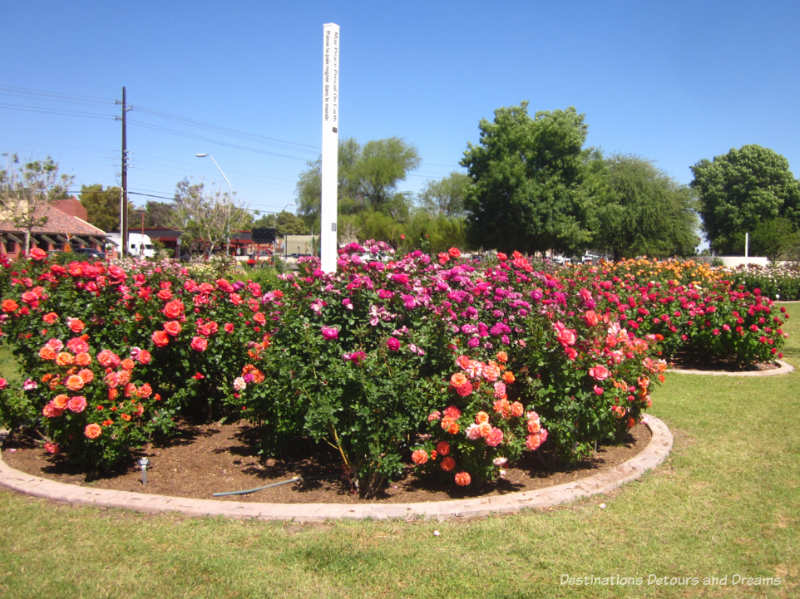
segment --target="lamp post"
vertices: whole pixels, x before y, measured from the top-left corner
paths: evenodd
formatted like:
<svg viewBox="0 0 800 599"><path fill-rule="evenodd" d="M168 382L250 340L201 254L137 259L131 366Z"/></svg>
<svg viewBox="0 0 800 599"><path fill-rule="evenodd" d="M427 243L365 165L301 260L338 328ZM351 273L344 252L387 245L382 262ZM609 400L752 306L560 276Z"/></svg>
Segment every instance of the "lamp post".
<svg viewBox="0 0 800 599"><path fill-rule="evenodd" d="M233 189L230 181L212 154L208 153L196 153L195 156L199 158L203 158L207 157L210 158L226 182L229 188L230 198L227 207L227 214L225 226L226 240L226 256L229 256L230 244L230 228L231 208L231 204L233 200Z"/></svg>

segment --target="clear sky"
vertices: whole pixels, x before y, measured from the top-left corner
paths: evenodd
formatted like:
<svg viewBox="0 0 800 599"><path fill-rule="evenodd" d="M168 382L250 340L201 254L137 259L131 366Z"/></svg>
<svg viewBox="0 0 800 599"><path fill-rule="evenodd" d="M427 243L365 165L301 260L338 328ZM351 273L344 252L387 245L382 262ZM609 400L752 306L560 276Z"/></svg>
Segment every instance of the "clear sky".
<svg viewBox="0 0 800 599"><path fill-rule="evenodd" d="M207 3L176 0L129 2L4 1L0 9L4 26L0 41L0 153L17 153L23 161L51 156L75 181L74 190L85 184L120 185L121 124L118 120L122 85L127 87L130 200L141 207L153 195L168 200L183 177L223 191L228 188L211 160L194 157L196 153L210 152L228 177L240 202L257 211L293 210L298 176L320 154L322 25L333 21L341 26L340 135L363 143L396 135L416 147L423 162L399 188L413 192L457 169L467 144L478 142L480 119L492 119L495 109L528 100L530 112L576 107L589 127L587 144L611 153L633 154L649 160L681 184L690 182L692 164L753 142L785 155L796 177L800 166L800 119L796 113L800 96L800 3L794 0L544 2L533 0L508 2L412 0L399 2L241 1Z"/></svg>

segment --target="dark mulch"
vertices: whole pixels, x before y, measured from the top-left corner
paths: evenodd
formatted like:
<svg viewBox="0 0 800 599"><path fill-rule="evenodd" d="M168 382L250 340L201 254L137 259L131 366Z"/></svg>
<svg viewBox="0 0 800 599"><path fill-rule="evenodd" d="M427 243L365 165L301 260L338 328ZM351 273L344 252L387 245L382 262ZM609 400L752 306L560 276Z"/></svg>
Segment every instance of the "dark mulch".
<svg viewBox="0 0 800 599"><path fill-rule="evenodd" d="M649 442L651 433L642 423L633 428L625 442L619 445L600 447L591 459L572 467L543 466L543 460L532 457L517 467L507 469L502 479L481 489L468 489L460 492L417 478L409 467L401 479L391 482L380 497L368 500L360 499L344 477L335 453L323 451L309 452L307 448L299 448L298 455L283 459L261 458L250 441L255 431L245 423L214 424L185 427L183 435L165 447L146 446L141 453L149 459L147 483L143 484L138 466L133 465L115 474L87 481L87 475L48 455L41 447L40 441L12 436L6 443L2 458L12 467L27 473L67 483L93 487L197 498L214 499L213 493L250 489L299 476L302 480L246 494L218 498L224 500L286 503L423 502L470 496L494 495L540 488L576 480L620 464L640 452Z"/></svg>

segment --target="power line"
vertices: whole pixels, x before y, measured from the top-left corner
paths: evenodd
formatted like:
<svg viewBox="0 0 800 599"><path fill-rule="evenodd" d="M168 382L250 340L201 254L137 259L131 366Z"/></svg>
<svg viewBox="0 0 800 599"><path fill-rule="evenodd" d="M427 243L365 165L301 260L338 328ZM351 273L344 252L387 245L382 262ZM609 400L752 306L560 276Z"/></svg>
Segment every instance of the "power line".
<svg viewBox="0 0 800 599"><path fill-rule="evenodd" d="M82 96L72 96L50 91L40 90L3 85L0 85L0 92L12 95L25 96L37 96L50 98L78 103L90 103L113 104L115 100L96 97Z"/></svg>
<svg viewBox="0 0 800 599"><path fill-rule="evenodd" d="M228 142L194 133L191 133L175 129L141 121L134 119L129 119L129 122L138 126L154 130L166 132L178 136L197 139L218 145L252 152L265 155L276 156L294 160L308 161L308 158L270 151L234 143Z"/></svg>
<svg viewBox="0 0 800 599"><path fill-rule="evenodd" d="M192 119L182 116L141 107L137 105L136 110L143 113L150 114L164 118L176 120L198 127L213 129L236 136L244 137L258 141L261 140L273 143L278 143L295 147L299 149L320 152L320 146L291 141L221 126Z"/></svg>
<svg viewBox="0 0 800 599"><path fill-rule="evenodd" d="M38 106L12 104L0 103L0 108L19 111L53 115L62 116L71 116L85 118L103 119L104 120L113 118L112 114L107 114L84 112L65 110L61 110Z"/></svg>

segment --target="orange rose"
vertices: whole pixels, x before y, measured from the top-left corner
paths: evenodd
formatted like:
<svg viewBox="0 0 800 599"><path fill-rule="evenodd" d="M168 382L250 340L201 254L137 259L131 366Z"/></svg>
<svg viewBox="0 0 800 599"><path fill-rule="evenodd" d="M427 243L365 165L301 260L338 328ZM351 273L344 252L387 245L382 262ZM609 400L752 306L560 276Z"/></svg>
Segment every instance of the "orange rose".
<svg viewBox="0 0 800 599"><path fill-rule="evenodd" d="M456 473L454 478L455 482L458 486L463 486L465 487L471 485L471 477L469 473L464 471Z"/></svg>
<svg viewBox="0 0 800 599"><path fill-rule="evenodd" d="M92 382L94 378L94 374L92 370L84 368L79 371L78 374L85 384Z"/></svg>
<svg viewBox="0 0 800 599"><path fill-rule="evenodd" d="M446 456L441 462L441 467L443 471L450 472L455 468L456 464L455 459L450 456Z"/></svg>
<svg viewBox="0 0 800 599"><path fill-rule="evenodd" d="M59 352L56 356L56 364L60 366L67 366L71 365L74 361L74 357L71 353L67 352Z"/></svg>
<svg viewBox="0 0 800 599"><path fill-rule="evenodd" d="M82 352L75 355L74 363L78 366L84 367L90 365L92 360L91 355L86 352Z"/></svg>
<svg viewBox="0 0 800 599"><path fill-rule="evenodd" d="M484 411L480 411L475 415L475 420L476 424L480 424L488 422L490 418L488 413Z"/></svg>
<svg viewBox="0 0 800 599"><path fill-rule="evenodd" d="M69 399L66 394L58 394L53 398L52 402L57 408L62 410L66 408Z"/></svg>
<svg viewBox="0 0 800 599"><path fill-rule="evenodd" d="M503 373L503 381L509 384L513 383L516 380L514 375L511 371L507 371Z"/></svg>
<svg viewBox="0 0 800 599"><path fill-rule="evenodd" d="M91 423L86 426L84 430L84 434L87 438L92 439L96 439L102 434L102 430L101 426L95 423Z"/></svg>
<svg viewBox="0 0 800 599"><path fill-rule="evenodd" d="M77 391L83 388L85 383L81 377L77 375L73 374L68 377L64 383L67 388L72 391Z"/></svg>

